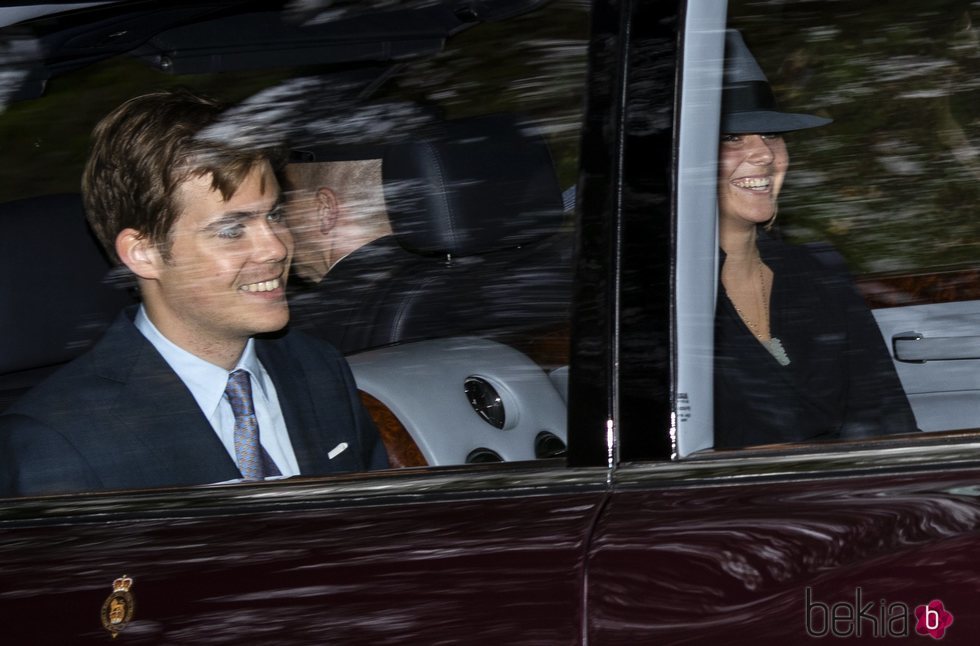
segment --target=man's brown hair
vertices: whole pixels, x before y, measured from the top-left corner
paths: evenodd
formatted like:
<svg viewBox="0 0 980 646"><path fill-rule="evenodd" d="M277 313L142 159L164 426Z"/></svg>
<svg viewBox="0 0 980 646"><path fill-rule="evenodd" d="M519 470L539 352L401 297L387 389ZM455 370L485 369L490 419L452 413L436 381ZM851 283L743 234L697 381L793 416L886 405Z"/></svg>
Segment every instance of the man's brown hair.
<svg viewBox="0 0 980 646"><path fill-rule="evenodd" d="M85 167L82 180L82 194L89 223L110 257L119 263L114 240L123 229L132 228L160 247L165 259L171 246L170 233L183 208L177 197L177 188L188 179L210 175L213 189L220 191L224 200L230 199L255 164L270 157L270 150L237 146L199 137L201 132L218 121L226 106L212 99L181 89L151 93L128 100L100 121L94 129L91 153Z"/></svg>

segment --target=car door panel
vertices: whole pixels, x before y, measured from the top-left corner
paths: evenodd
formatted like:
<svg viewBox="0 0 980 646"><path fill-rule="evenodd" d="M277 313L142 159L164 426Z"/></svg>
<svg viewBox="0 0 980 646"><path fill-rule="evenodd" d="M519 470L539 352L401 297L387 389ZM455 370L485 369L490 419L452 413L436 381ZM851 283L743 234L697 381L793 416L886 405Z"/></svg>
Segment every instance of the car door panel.
<svg viewBox="0 0 980 646"><path fill-rule="evenodd" d="M938 303L875 309L874 314L882 333L894 356L906 351L906 360L895 360L896 369L912 405L919 428L925 431L967 429L980 427L980 359L972 352L980 325L980 300ZM908 360L908 354L920 351L923 358L941 351L944 357L957 357L938 360ZM927 344L943 339L943 349Z"/></svg>
<svg viewBox="0 0 980 646"><path fill-rule="evenodd" d="M53 644L105 643L110 636L100 625L100 609L117 577L130 576L137 610L120 643L238 644L264 642L280 644L577 643L581 576L586 537L603 494L603 473L524 470L510 473L425 476L201 490L187 494L138 494L13 503L4 506L0 611L10 643Z"/></svg>
<svg viewBox="0 0 980 646"><path fill-rule="evenodd" d="M965 629L949 628L947 643L974 643L968 627L980 619L974 600L980 578L973 561L980 544L980 510L977 468L885 476L866 471L862 475L842 476L847 466L859 466L860 459L828 469L799 460L775 458L765 464L703 463L692 465L630 467L617 473L618 486L596 529L588 564L590 644L782 644L799 643L824 630L822 605L853 604L858 593L876 617L894 603L905 604L909 610L938 598ZM886 636L882 620L875 638L872 619L863 620L862 637L873 640ZM835 629L856 638L856 622L839 621ZM905 626L915 636L913 618ZM889 630L900 632L899 620Z"/></svg>

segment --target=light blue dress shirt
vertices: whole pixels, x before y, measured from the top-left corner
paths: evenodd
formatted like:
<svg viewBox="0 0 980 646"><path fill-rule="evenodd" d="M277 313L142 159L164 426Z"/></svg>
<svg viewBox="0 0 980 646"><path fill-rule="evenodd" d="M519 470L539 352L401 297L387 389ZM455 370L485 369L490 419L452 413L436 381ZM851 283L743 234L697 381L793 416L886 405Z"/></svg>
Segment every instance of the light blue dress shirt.
<svg viewBox="0 0 980 646"><path fill-rule="evenodd" d="M230 371L206 361L179 347L164 336L149 319L141 305L133 323L161 355L189 390L231 457L237 463L234 445L234 415L225 391ZM260 442L279 469L283 478L300 474L298 464L290 441L274 384L256 354L253 339L249 340L235 368L247 371L250 376L254 409L259 428Z"/></svg>

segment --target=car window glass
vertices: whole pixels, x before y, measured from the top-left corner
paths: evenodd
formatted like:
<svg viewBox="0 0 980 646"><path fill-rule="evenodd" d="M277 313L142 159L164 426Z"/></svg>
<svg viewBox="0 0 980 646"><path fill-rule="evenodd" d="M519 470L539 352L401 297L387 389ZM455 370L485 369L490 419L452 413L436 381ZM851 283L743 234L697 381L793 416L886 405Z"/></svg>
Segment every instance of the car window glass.
<svg viewBox="0 0 980 646"><path fill-rule="evenodd" d="M10 320L5 364L0 372L2 412L61 367L90 349L120 309L135 302L132 277L109 268L80 217L79 185L94 123L128 98L163 88L184 87L235 104L206 137L260 143L282 143L280 177L290 227L299 219L301 197L328 184L335 206L328 255L311 253L311 242L298 243L290 283L290 328L327 339L347 357L363 401L385 440L391 466L430 466L564 457L575 189L585 85L588 7L571 0L548 3L533 10L482 14L443 39L427 35L424 24L438 3L422 3L416 16L387 26L395 33L382 47L371 44L389 36L373 31L372 12L400 11L387 2L320 12L314 6L272 18L277 28L330 38L330 21L352 20L336 50L285 45L260 57L248 54L249 22L208 47L227 47L225 57L162 56L153 49L168 42L196 45L194 25L176 21L169 35L97 60L85 60L73 49L60 67L41 68L37 60L57 30L77 17L51 17L5 29L2 41L0 202L7 223L17 220L17 231L2 237L23 249L6 311L26 312L19 322ZM71 228L47 224L47 217L71 209ZM55 254L44 232L57 229L65 254ZM79 303L58 300L60 291L75 291ZM351 34L363 40L363 51L347 43ZM85 244L84 269L73 251ZM65 273L64 286L46 292Z"/></svg>
<svg viewBox="0 0 980 646"><path fill-rule="evenodd" d="M693 426L685 454L713 444L715 448L872 437L896 433L976 428L976 349L978 238L972 211L976 200L976 104L978 61L976 10L969 2L949 2L927 8L842 2L752 2L729 2L726 29L737 31L769 84L777 106L755 108L832 119L832 124L789 124L769 116L751 126L751 115L740 114L741 126L727 122L731 100L760 101L761 85L748 83L733 94L720 78L714 99L720 107L717 205L720 230L704 234L725 248L725 213L756 219L759 255L740 264L737 245L722 253L714 284L698 283L699 294L715 291L711 353L689 348L687 358L715 393L710 438ZM697 31L717 49L724 39L731 58L730 37L717 25ZM683 182L695 187L697 170L680 164L679 201L685 200ZM703 393L684 413L703 422L707 406ZM704 106L688 106L681 119L711 119ZM686 310L692 321L706 321L703 301ZM704 252L681 246L679 264ZM713 356L712 366L696 358Z"/></svg>
<svg viewBox="0 0 980 646"><path fill-rule="evenodd" d="M376 409L388 409L407 427L427 464L452 464L562 456L564 449L564 390L567 378L567 323L571 269L571 219L584 72L586 14L569 4L462 34L441 55L404 64L371 98L390 132L369 121L366 138L352 144L383 145L384 201L394 234L376 241L380 268L367 247L347 255L321 279L321 289L301 293L296 303L304 318L322 329L342 327L333 339L348 354L359 383ZM403 110L416 122L413 130L397 118ZM340 134L328 123L326 143Z"/></svg>

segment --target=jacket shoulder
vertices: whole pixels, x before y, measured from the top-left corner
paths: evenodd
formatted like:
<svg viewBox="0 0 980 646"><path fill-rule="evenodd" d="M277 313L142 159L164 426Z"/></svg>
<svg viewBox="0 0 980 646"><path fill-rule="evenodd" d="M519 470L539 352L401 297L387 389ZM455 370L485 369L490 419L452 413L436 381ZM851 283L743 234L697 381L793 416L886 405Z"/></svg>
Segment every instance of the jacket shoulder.
<svg viewBox="0 0 980 646"><path fill-rule="evenodd" d="M324 339L313 336L301 330L290 328L286 333L275 338L264 339L260 340L260 347L264 347L266 352L274 352L286 355L293 359L304 363L324 361L330 363L343 362L343 355L334 345Z"/></svg>

